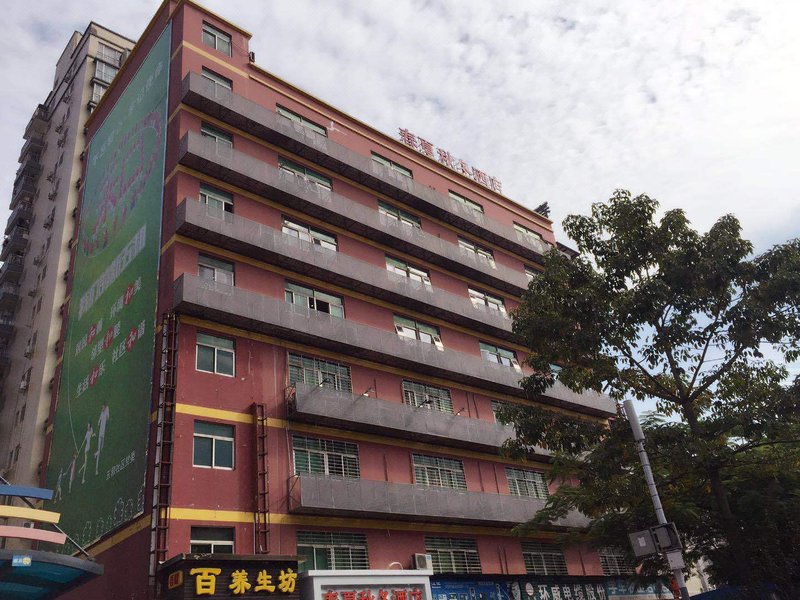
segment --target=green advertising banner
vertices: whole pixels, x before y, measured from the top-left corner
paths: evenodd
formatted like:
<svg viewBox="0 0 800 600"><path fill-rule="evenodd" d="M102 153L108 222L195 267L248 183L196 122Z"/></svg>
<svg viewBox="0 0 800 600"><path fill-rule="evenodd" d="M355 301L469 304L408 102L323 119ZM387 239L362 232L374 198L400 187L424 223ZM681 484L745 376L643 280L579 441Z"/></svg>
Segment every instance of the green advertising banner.
<svg viewBox="0 0 800 600"><path fill-rule="evenodd" d="M88 544L143 512L147 446L151 400L167 116L170 29L168 25L89 144L88 156L61 377L46 484L55 492L50 508L61 513L61 527L81 544Z"/></svg>

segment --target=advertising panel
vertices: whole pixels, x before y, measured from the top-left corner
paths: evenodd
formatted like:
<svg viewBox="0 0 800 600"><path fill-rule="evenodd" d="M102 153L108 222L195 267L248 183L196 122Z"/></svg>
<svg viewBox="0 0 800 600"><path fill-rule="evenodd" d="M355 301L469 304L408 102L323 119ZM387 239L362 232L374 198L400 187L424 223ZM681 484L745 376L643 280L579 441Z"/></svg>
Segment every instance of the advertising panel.
<svg viewBox="0 0 800 600"><path fill-rule="evenodd" d="M640 587L623 579L615 579L603 577L584 577L556 576L541 577L521 575L522 576L494 576L471 579L464 578L452 579L437 576L431 579L431 589L434 600L663 600L672 599L673 595L665 586L658 584Z"/></svg>
<svg viewBox="0 0 800 600"><path fill-rule="evenodd" d="M55 491L51 507L62 514L61 525L78 543L87 544L143 512L147 443L151 399L166 134L170 33L168 25L89 144L87 162L61 376L47 476L47 486Z"/></svg>

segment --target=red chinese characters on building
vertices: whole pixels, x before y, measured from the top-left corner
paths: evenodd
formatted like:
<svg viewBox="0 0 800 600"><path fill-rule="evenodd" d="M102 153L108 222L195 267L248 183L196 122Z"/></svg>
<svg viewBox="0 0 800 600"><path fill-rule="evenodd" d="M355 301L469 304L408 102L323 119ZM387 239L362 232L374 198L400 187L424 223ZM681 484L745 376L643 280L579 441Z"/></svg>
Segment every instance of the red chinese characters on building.
<svg viewBox="0 0 800 600"><path fill-rule="evenodd" d="M399 137L400 141L409 147L427 156L436 160L449 168L498 193L502 193L502 184L499 179L488 175L484 172L472 167L462 160L457 158L449 152L445 150L434 146L433 144L409 131L409 129L399 128Z"/></svg>

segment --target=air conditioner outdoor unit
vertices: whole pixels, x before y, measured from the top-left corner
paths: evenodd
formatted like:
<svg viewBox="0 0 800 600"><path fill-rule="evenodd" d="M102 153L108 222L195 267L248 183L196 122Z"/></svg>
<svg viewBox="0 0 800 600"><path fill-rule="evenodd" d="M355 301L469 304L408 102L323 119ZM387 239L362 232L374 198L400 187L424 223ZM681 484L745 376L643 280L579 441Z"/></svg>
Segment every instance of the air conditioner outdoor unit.
<svg viewBox="0 0 800 600"><path fill-rule="evenodd" d="M22 527L27 528L33 529L35 526L34 522L30 521L25 521L22 523Z"/></svg>
<svg viewBox="0 0 800 600"><path fill-rule="evenodd" d="M22 392L23 392L27 391L28 387L28 383L24 380L20 382L19 386L19 390Z"/></svg>
<svg viewBox="0 0 800 600"><path fill-rule="evenodd" d="M416 569L425 570L433 570L432 561L432 556L429 554L416 553L414 556L414 564Z"/></svg>

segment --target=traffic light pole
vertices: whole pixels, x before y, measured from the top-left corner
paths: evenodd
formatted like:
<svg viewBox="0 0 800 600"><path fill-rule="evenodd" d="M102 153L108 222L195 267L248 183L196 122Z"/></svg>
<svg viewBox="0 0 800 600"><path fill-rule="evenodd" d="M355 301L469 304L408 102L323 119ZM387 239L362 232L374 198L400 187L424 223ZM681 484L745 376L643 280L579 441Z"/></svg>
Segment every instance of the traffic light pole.
<svg viewBox="0 0 800 600"><path fill-rule="evenodd" d="M642 466L650 497L654 507L659 525L664 525L668 524L658 493L647 454L644 445L645 437L637 416L632 399L624 401L625 413L632 429L637 450ZM675 580L679 588L682 600L690 600L683 573L683 562L680 550L673 550L667 553L667 558L672 569Z"/></svg>

